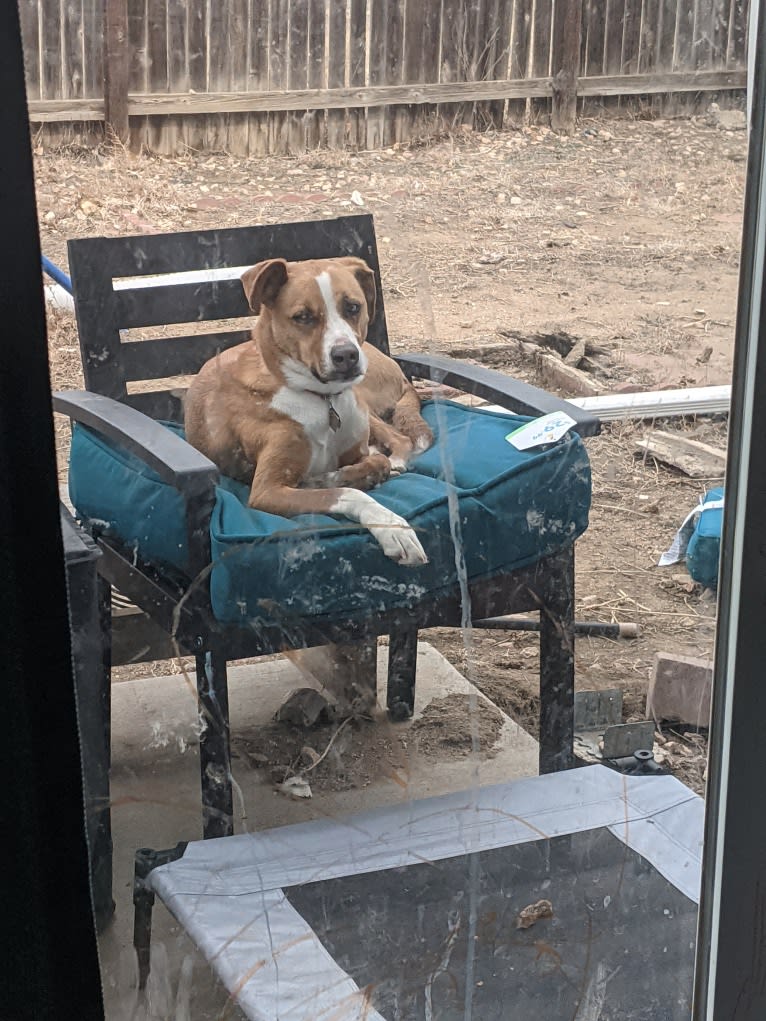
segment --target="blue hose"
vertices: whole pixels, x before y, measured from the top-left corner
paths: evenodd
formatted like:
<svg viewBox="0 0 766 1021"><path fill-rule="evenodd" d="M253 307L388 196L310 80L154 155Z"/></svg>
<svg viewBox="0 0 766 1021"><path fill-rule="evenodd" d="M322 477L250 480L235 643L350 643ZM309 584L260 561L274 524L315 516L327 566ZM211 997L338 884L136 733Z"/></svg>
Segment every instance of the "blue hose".
<svg viewBox="0 0 766 1021"><path fill-rule="evenodd" d="M66 290L71 296L73 293L73 289L70 277L43 255L42 257L42 267L45 273Z"/></svg>

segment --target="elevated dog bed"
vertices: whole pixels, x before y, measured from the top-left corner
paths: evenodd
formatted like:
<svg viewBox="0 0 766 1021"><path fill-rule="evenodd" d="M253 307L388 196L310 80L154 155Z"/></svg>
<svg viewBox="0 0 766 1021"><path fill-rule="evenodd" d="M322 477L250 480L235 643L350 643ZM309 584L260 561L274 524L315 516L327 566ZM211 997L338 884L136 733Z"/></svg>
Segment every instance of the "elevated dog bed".
<svg viewBox="0 0 766 1021"><path fill-rule="evenodd" d="M530 419L468 408L450 401L426 404L423 414L437 436L437 443L414 461L404 476L392 478L374 491L375 499L413 524L430 560L426 567L404 568L386 557L368 531L350 521L318 515L303 515L289 519L247 508L248 487L227 478L216 489L216 504L211 520L212 570L210 583L213 612L219 621L233 624L303 615L363 618L374 612L416 606L426 594L449 590L455 583L455 538L461 538L468 580L521 567L569 547L587 526L590 501L590 467L582 440L574 433L547 447L518 452L504 437ZM81 425L73 433L70 472L70 496L77 511L99 531L135 548L144 560L186 571L186 540L183 499L138 458L114 446ZM457 520L450 521L450 492L458 509Z"/></svg>
<svg viewBox="0 0 766 1021"><path fill-rule="evenodd" d="M194 940L247 1017L259 1021L451 1021L543 1018L547 1021L606 1018L616 1021L687 1021L690 1017L704 810L702 800L671 776L625 777L600 765L379 809L340 820L324 820L178 847L175 861L152 868L152 852L138 852L144 875L138 884L139 934L148 935L146 899L158 895ZM547 900L535 921L525 909ZM139 945L139 958L147 959L146 943Z"/></svg>

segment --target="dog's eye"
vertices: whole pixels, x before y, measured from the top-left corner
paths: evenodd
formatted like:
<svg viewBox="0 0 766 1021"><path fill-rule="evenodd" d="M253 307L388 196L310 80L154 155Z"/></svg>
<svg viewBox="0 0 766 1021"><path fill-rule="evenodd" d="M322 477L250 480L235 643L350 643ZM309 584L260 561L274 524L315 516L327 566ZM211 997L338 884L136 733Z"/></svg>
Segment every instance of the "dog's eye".
<svg viewBox="0 0 766 1021"><path fill-rule="evenodd" d="M293 321L301 325L309 325L315 323L315 317L309 310L305 309L292 316Z"/></svg>
<svg viewBox="0 0 766 1021"><path fill-rule="evenodd" d="M357 302L350 301L346 300L344 304L345 314L349 317L354 317L358 316L361 310L361 305Z"/></svg>

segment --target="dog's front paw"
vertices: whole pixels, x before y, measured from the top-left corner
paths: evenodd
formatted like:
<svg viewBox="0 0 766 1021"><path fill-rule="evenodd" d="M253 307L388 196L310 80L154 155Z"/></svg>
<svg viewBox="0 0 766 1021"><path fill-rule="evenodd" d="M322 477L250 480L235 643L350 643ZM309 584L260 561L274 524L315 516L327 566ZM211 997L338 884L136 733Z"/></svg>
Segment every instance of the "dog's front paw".
<svg viewBox="0 0 766 1021"><path fill-rule="evenodd" d="M388 457L378 452L374 452L365 457L362 461L346 466L335 473L340 485L364 491L372 489L386 481L391 476L391 467Z"/></svg>
<svg viewBox="0 0 766 1021"><path fill-rule="evenodd" d="M404 566L421 566L428 563L428 558L413 529L405 520L395 515L391 515L390 522L385 525L372 526L370 530L387 556Z"/></svg>

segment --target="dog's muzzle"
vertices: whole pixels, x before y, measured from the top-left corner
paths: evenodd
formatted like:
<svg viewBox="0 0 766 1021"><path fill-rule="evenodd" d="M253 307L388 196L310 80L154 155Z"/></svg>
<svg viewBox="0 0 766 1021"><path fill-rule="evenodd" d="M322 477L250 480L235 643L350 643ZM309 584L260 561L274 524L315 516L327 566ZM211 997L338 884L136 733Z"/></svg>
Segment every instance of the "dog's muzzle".
<svg viewBox="0 0 766 1021"><path fill-rule="evenodd" d="M359 373L359 360L360 352L358 346L350 342L343 342L333 345L330 351L330 358L333 374L338 378L347 379L352 378Z"/></svg>

